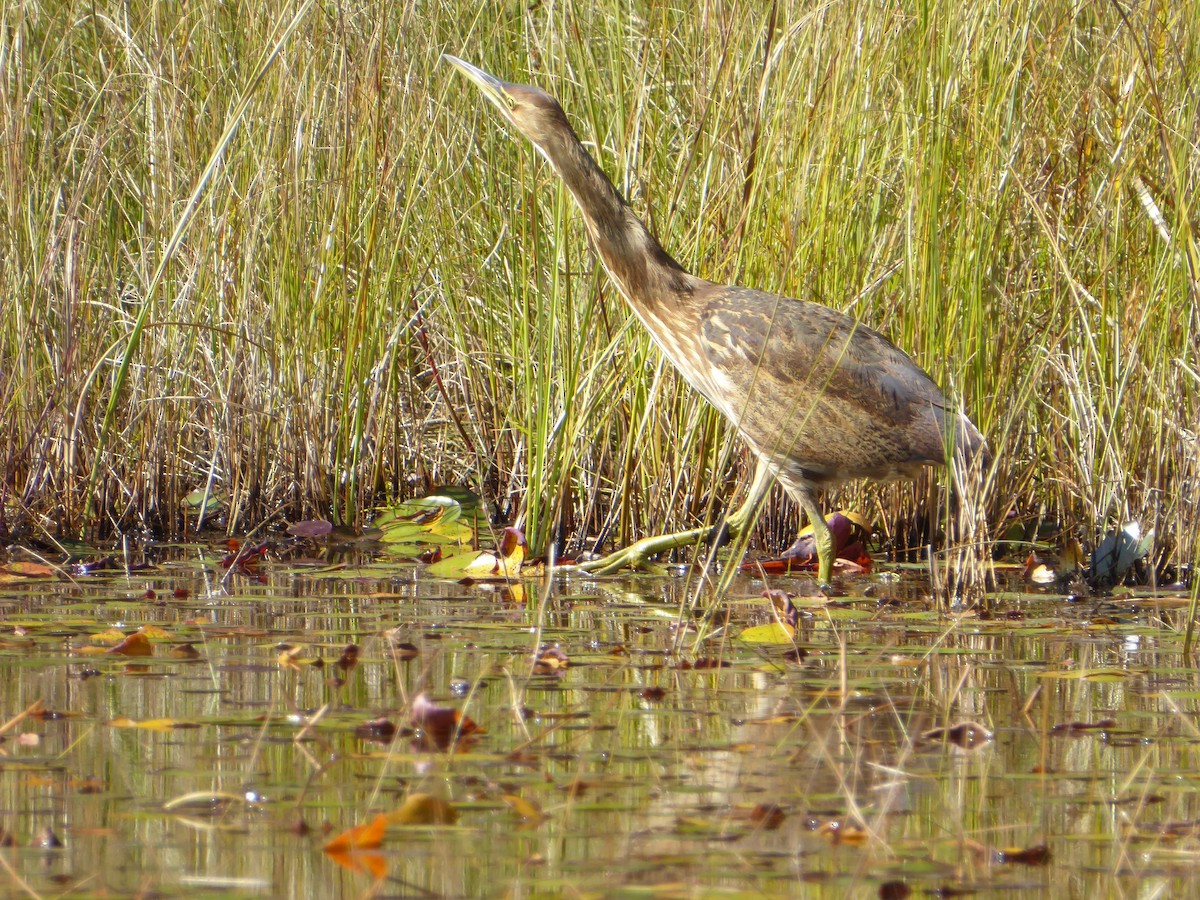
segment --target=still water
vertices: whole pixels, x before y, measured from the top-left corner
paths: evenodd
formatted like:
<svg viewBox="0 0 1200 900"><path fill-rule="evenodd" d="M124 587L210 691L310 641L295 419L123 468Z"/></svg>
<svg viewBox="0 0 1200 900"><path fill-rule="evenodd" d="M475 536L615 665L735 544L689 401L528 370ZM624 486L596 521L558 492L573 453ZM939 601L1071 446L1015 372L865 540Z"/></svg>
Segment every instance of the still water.
<svg viewBox="0 0 1200 900"><path fill-rule="evenodd" d="M943 615L925 593L922 574L884 570L843 580L834 602L814 601L811 578L742 578L707 621L692 610L712 604L696 577L529 578L510 585L437 581L412 564L370 557L265 559L252 571L228 572L214 547L157 549L141 569L61 570L45 578L13 574L0 583L0 738L0 891L11 896L335 897L340 896L903 896L955 890L1014 896L1193 896L1200 892L1200 747L1197 675L1182 657L1182 597L1170 594L1077 600L1029 592L1015 576L990 617ZM322 850L338 834L404 808L415 794L437 798L454 820L391 816L376 846L340 856ZM738 639L744 628L773 622L767 587L795 595L802 612L793 643L755 644ZM145 638L112 653L117 642L140 629Z"/></svg>

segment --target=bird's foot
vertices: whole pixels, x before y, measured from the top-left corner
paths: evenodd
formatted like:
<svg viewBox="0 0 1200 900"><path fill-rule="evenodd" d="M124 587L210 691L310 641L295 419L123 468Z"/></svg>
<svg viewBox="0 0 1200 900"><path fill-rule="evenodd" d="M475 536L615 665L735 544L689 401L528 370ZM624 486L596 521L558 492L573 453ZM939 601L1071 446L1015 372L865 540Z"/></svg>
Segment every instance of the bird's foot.
<svg viewBox="0 0 1200 900"><path fill-rule="evenodd" d="M646 568L650 558L658 554L693 545L703 540L708 540L721 533L718 528L700 528L682 532L645 538L601 558L580 563L572 568L595 575L604 575L611 574L625 567Z"/></svg>

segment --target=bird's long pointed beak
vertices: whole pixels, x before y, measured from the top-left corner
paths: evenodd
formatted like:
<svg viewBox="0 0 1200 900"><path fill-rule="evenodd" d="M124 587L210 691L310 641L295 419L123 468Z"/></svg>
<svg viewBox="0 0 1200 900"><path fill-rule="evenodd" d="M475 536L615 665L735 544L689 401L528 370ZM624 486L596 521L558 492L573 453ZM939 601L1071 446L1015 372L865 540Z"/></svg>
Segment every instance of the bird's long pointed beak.
<svg viewBox="0 0 1200 900"><path fill-rule="evenodd" d="M493 102L501 111L507 112L507 107L504 88L505 82L469 63L453 55L443 54L442 58L458 69L469 79L479 87L487 98Z"/></svg>

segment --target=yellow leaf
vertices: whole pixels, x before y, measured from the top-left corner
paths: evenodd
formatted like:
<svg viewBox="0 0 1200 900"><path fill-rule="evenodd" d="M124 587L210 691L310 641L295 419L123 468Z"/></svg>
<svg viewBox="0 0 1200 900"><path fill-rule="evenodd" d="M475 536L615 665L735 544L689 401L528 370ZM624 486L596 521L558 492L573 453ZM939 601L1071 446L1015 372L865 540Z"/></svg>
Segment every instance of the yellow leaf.
<svg viewBox="0 0 1200 900"><path fill-rule="evenodd" d="M539 804L534 801L528 800L516 795L507 794L502 796L502 800L507 804L526 827L536 827L546 820L546 816Z"/></svg>
<svg viewBox="0 0 1200 900"><path fill-rule="evenodd" d="M744 629L738 636L738 640L750 643L767 644L780 644L789 645L794 642L794 628L789 624L782 622L772 622Z"/></svg>
<svg viewBox="0 0 1200 900"><path fill-rule="evenodd" d="M386 816L386 822L396 825L454 825L459 816L452 806L434 795L423 793L414 793L407 798L401 807Z"/></svg>
<svg viewBox="0 0 1200 900"><path fill-rule="evenodd" d="M191 728L198 727L195 723L191 723L181 720L169 718L162 718L142 720L134 720L124 715L110 720L105 724L117 728L135 728L148 731L167 732L183 728Z"/></svg>
<svg viewBox="0 0 1200 900"><path fill-rule="evenodd" d="M89 639L92 643L97 644L112 645L117 644L125 640L126 636L123 632L118 629L112 628L92 635Z"/></svg>

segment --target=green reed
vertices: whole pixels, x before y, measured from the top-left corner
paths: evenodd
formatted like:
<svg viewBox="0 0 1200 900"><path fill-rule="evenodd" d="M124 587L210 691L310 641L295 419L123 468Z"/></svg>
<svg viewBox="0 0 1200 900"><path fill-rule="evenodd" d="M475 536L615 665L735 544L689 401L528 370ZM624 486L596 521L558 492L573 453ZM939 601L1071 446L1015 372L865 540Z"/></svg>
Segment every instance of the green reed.
<svg viewBox="0 0 1200 900"><path fill-rule="evenodd" d="M512 80L537 82L558 96L585 144L681 263L701 275L820 300L883 330L965 404L999 458L985 497L989 519L1058 520L1084 538L1129 517L1159 530L1158 563L1186 563L1200 547L1197 346L1200 330L1195 198L1200 177L1199 4L1044 4L1015 0L969 9L953 3L666 7L661 4L506 5L499 13L455 3L420 9L316 5L287 37L278 6L251 1L234 9L197 4L8 4L0 19L0 407L5 424L2 524L44 531L185 526L183 497L206 485L225 500L224 528L243 531L270 519L325 515L362 526L378 504L452 482L474 486L502 516L521 522L535 548L577 549L711 521L734 500L749 463L731 431L665 364L597 267L570 199L538 157L437 61L447 50ZM945 490L925 481L912 486L850 486L834 499L870 513L897 547L925 539L909 525L923 514L949 522ZM778 496L764 513L762 536L785 541L793 513Z"/></svg>

